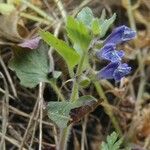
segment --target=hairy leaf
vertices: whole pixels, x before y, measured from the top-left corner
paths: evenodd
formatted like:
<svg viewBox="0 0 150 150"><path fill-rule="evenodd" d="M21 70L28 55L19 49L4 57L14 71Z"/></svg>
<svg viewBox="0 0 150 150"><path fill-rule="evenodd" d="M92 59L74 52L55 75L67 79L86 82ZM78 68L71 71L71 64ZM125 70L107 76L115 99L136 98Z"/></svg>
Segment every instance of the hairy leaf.
<svg viewBox="0 0 150 150"><path fill-rule="evenodd" d="M106 33L115 20L116 18L116 14L114 13L112 17L108 19L102 20L100 18L100 22L101 32L100 37L104 37Z"/></svg>
<svg viewBox="0 0 150 150"><path fill-rule="evenodd" d="M48 115L50 119L56 123L59 128L63 128L67 127L67 124L70 118L69 115L70 110L75 107L76 107L76 104L75 103L67 102L49 102L48 105Z"/></svg>
<svg viewBox="0 0 150 150"><path fill-rule="evenodd" d="M94 17L91 9L87 7L85 7L78 13L77 18L77 19L86 25L86 26L91 27L91 24Z"/></svg>
<svg viewBox="0 0 150 150"><path fill-rule="evenodd" d="M86 25L76 19L72 18L74 17L69 16L67 19L66 27L67 31L67 33L69 37L73 43L74 46L75 44L77 48L78 47L80 50L85 51L88 49L90 42L92 38L87 27L86 26Z"/></svg>
<svg viewBox="0 0 150 150"><path fill-rule="evenodd" d="M93 18L92 26L92 30L94 35L99 35L101 31L100 22L99 24L99 20L100 19L96 18L94 20Z"/></svg>
<svg viewBox="0 0 150 150"><path fill-rule="evenodd" d="M76 65L78 64L80 57L80 56L74 49L70 47L63 41L55 37L55 36L48 32L40 31L40 35L43 39L46 42L51 46L63 57L67 64L70 69L71 69Z"/></svg>
<svg viewBox="0 0 150 150"><path fill-rule="evenodd" d="M22 85L28 87L32 88L36 86L39 82L48 82L47 73L48 75L49 70L48 53L48 49L49 51L48 45L44 44L45 43L40 43L39 47L37 49L33 50L26 49L20 48L15 48L14 51L14 56L10 62L9 63L9 67L14 71L15 71L20 80Z"/></svg>
<svg viewBox="0 0 150 150"><path fill-rule="evenodd" d="M88 113L89 113L95 109L96 108L94 107L99 105L99 103L94 97L90 96L82 96L82 97L77 100L78 101L72 102L66 102L68 101L62 102L49 102L48 105L48 114L49 118L57 124L59 128L64 128L68 125L74 122L75 122L79 121L82 117ZM73 110L77 108L79 108L79 112L76 112Z"/></svg>

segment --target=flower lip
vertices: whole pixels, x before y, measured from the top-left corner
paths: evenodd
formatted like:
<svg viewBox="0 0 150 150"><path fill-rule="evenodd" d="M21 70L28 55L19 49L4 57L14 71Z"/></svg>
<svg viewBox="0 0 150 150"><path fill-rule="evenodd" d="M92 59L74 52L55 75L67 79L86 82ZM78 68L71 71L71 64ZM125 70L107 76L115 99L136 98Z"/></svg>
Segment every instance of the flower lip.
<svg viewBox="0 0 150 150"><path fill-rule="evenodd" d="M116 70L115 70L113 74L115 81L120 81L121 79L122 78L126 75L130 73L131 71L131 67L127 66L129 65L125 63L121 64L120 64Z"/></svg>
<svg viewBox="0 0 150 150"><path fill-rule="evenodd" d="M97 75L99 77L97 78L108 79L115 79L116 82L120 81L123 77L131 72L131 67L127 66L129 65L125 63L122 64L121 62L112 62L110 63L105 67L99 71Z"/></svg>
<svg viewBox="0 0 150 150"><path fill-rule="evenodd" d="M135 38L136 34L137 33L130 28L124 25L123 25L121 26L120 26L114 29L110 35L108 36L104 42L104 44L110 43L119 44L123 42L128 41L134 38Z"/></svg>
<svg viewBox="0 0 150 150"><path fill-rule="evenodd" d="M121 61L121 60L125 53L121 50L117 51L116 49L116 45L112 43L108 44L107 44L99 51L97 51L96 55L100 60L101 58L104 59L108 60L112 62L116 62Z"/></svg>

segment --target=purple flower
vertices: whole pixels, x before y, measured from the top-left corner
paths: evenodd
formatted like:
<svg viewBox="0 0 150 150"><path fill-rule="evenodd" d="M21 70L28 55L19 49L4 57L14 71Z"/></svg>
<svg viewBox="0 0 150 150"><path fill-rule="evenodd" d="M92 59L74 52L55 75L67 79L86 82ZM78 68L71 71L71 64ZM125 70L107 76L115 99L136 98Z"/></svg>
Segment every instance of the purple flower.
<svg viewBox="0 0 150 150"><path fill-rule="evenodd" d="M127 66L129 65L125 63L121 64L120 62L112 62L98 72L98 78L109 79L115 79L115 81L120 81L121 79L121 78L130 73L131 69L131 67Z"/></svg>
<svg viewBox="0 0 150 150"><path fill-rule="evenodd" d="M123 42L128 41L132 39L136 36L136 32L124 25L121 26L116 28L115 28L112 32L106 39L104 42L104 44L110 43L119 44Z"/></svg>
<svg viewBox="0 0 150 150"><path fill-rule="evenodd" d="M30 39L26 39L23 43L19 44L17 44L21 47L25 48L36 49L38 46L41 39L41 37L37 37Z"/></svg>
<svg viewBox="0 0 150 150"><path fill-rule="evenodd" d="M96 53L96 56L101 59L101 58L104 59L108 60L112 62L117 62L122 60L120 59L124 56L124 52L122 50L118 51L116 49L116 45L112 43L110 44L106 44L101 50Z"/></svg>

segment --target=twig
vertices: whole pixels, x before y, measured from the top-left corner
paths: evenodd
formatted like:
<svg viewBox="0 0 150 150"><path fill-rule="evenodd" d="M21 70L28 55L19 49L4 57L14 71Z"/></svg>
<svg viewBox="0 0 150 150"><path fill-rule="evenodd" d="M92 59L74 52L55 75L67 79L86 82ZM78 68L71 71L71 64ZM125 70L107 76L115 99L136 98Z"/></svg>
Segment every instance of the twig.
<svg viewBox="0 0 150 150"><path fill-rule="evenodd" d="M34 122L32 135L30 144L29 149L31 148L34 141L34 137L37 125L37 119L39 118L40 110L40 102L39 100L39 104L37 112L35 118L36 121ZM39 121L40 122L42 123L43 122L40 118ZM41 90L43 91L43 87ZM39 129L40 131L40 126ZM39 139L38 141L40 141ZM42 93L42 95L43 95L43 94ZM42 106L43 106L43 105L42 104ZM39 123L39 125L40 125L40 124ZM40 139L40 136L39 137ZM43 143L43 142L42 141L42 143ZM42 144L41 145L42 147ZM40 149L40 146L39 147Z"/></svg>
<svg viewBox="0 0 150 150"><path fill-rule="evenodd" d="M16 140L13 139L13 138L6 136L4 136L5 139L19 148L20 147L20 143ZM25 148L23 146L21 150L28 150ZM2 136L2 133L0 131L0 136Z"/></svg>
<svg viewBox="0 0 150 150"><path fill-rule="evenodd" d="M57 86L55 82L50 80L49 82L51 86L56 93L60 99L61 101L65 101L65 99L59 88Z"/></svg>
<svg viewBox="0 0 150 150"><path fill-rule="evenodd" d="M42 150L42 126L43 112L43 93L44 87L43 89L43 84L42 81L39 85L39 102L40 116L39 130L39 150Z"/></svg>
<svg viewBox="0 0 150 150"><path fill-rule="evenodd" d="M35 114L36 113L39 102L39 100L38 98L34 107L33 111L28 124L27 128L23 137L23 139L20 146L19 150L22 150L22 148L24 144L25 140L26 142L26 137L30 128L32 122Z"/></svg>
<svg viewBox="0 0 150 150"><path fill-rule="evenodd" d="M30 150L32 147L32 145L34 141L35 131L36 133L37 122L35 122L33 126L33 130L32 135L30 140L30 144L28 148Z"/></svg>
<svg viewBox="0 0 150 150"><path fill-rule="evenodd" d="M1 66L2 66L4 70L6 75L9 82L14 96L17 97L17 93L14 85L8 70L0 54L0 60Z"/></svg>
<svg viewBox="0 0 150 150"><path fill-rule="evenodd" d="M54 125L53 130L54 136L56 148L56 150L58 150L58 143L57 130L55 126Z"/></svg>
<svg viewBox="0 0 150 150"><path fill-rule="evenodd" d="M61 1L62 0L54 0L54 1L56 4L64 20L66 20L67 14L63 5Z"/></svg>
<svg viewBox="0 0 150 150"><path fill-rule="evenodd" d="M15 108L9 105L9 109L11 109L10 112L12 109L12 113L15 113L24 117L29 118L30 118L31 115L30 115ZM52 123L44 121L42 121L43 124L53 127L54 125ZM39 118L38 120L37 117L34 117L33 120L39 122Z"/></svg>
<svg viewBox="0 0 150 150"><path fill-rule="evenodd" d="M8 106L9 104L9 95L8 97L9 94L7 82L5 78L1 72L0 73L0 74L3 79L6 92L5 95L5 99L3 96L2 111L2 135L3 133L0 144L0 149L1 149L5 150L6 146L5 145L5 141L4 136L6 135L7 129L8 120L9 112Z"/></svg>
<svg viewBox="0 0 150 150"><path fill-rule="evenodd" d="M6 94L6 91L1 88L0 87L0 92L4 94ZM8 95L11 99L15 100L15 96L14 98L10 93Z"/></svg>
<svg viewBox="0 0 150 150"><path fill-rule="evenodd" d="M87 124L88 116L85 116L84 121L82 125L82 134L81 138L82 136L81 141L81 150L85 150L84 146L85 148L85 144L86 134L86 130Z"/></svg>
<svg viewBox="0 0 150 150"><path fill-rule="evenodd" d="M21 12L20 15L20 16L31 20L34 21L44 24L49 25L50 23L50 22L42 18L35 16L33 16L33 15Z"/></svg>
<svg viewBox="0 0 150 150"><path fill-rule="evenodd" d="M41 16L48 20L48 21L52 22L53 20L53 18L51 16L47 14L42 10L31 3L29 1L25 0L20 0L30 8L36 12Z"/></svg>

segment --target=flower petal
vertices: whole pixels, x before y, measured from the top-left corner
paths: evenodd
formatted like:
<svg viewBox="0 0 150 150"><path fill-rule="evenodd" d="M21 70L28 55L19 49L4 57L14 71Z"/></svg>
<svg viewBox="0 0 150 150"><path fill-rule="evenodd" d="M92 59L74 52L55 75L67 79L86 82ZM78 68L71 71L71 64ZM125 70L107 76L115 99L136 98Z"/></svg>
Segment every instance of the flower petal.
<svg viewBox="0 0 150 150"><path fill-rule="evenodd" d="M39 42L41 38L42 37L37 37L30 39L26 39L23 43L19 44L17 44L21 47L25 48L36 49L38 46Z"/></svg>
<svg viewBox="0 0 150 150"><path fill-rule="evenodd" d="M130 28L124 25L119 27L118 27L114 29L112 33L108 36L104 42L104 44L110 43L119 44L126 41L133 39L136 35L136 32L134 31Z"/></svg>
<svg viewBox="0 0 150 150"><path fill-rule="evenodd" d="M113 76L116 81L120 81L122 77L123 77L131 72L131 67L127 66L129 65L125 63L122 64L121 63L115 71L114 70Z"/></svg>
<svg viewBox="0 0 150 150"><path fill-rule="evenodd" d="M108 60L112 62L117 62L122 60L120 59L124 56L124 52L122 50L120 51L115 50L116 48L115 44L111 44L113 43L109 44L106 44L101 50L96 53L97 57L101 59L101 58L104 59Z"/></svg>
<svg viewBox="0 0 150 150"><path fill-rule="evenodd" d="M102 78L105 79L113 79L114 77L113 76L114 72L118 67L120 63L118 62L114 62L116 63L111 63L109 64L98 72L97 76L100 80Z"/></svg>

